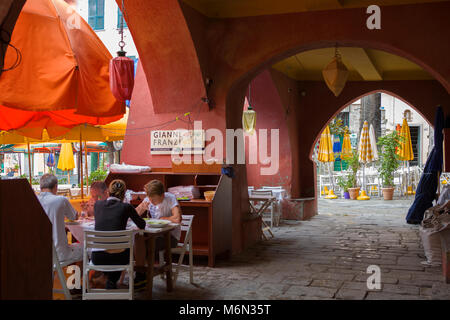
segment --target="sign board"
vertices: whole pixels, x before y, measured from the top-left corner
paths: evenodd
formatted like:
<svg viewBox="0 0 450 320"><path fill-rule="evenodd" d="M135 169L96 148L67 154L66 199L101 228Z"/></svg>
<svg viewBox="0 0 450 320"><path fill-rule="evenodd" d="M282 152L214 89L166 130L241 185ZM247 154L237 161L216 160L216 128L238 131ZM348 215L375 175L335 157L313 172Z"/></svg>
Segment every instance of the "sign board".
<svg viewBox="0 0 450 320"><path fill-rule="evenodd" d="M151 155L169 155L175 153L182 155L183 154L203 154L205 149L205 130L161 130L151 131Z"/></svg>

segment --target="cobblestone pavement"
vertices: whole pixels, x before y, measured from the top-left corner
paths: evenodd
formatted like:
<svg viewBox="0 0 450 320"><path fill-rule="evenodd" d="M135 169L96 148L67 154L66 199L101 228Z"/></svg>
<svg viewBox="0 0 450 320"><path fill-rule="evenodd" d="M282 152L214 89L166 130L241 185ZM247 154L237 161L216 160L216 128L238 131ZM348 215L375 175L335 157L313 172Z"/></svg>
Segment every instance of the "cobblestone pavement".
<svg viewBox="0 0 450 320"><path fill-rule="evenodd" d="M187 271L182 270L175 289L172 293L166 293L164 281L156 277L154 283L154 299L358 299L450 299L450 285L443 284L441 267L425 267L420 264L424 259L417 226L406 224L404 218L412 199L385 202L381 200L360 201L340 200L319 200L319 215L308 221L284 221L274 230L275 238L261 242L228 261L218 261L216 269L203 266L195 266L194 277L195 285L189 284ZM381 270L382 290L367 290L367 279L370 275L366 273L368 265L378 265Z"/></svg>

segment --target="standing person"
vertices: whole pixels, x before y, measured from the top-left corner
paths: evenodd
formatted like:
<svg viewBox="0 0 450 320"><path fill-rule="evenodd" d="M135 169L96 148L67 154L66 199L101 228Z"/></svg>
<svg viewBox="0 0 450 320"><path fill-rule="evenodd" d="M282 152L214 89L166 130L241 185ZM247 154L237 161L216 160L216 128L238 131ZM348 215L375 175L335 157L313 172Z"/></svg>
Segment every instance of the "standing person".
<svg viewBox="0 0 450 320"><path fill-rule="evenodd" d="M141 229L145 228L146 223L137 213L133 206L129 204L123 203L127 186L123 180L113 180L109 186L109 197L105 200L100 200L96 202L94 206L95 222L95 230L100 231L114 231L125 230L129 217ZM92 252L92 263L98 265L119 265L128 264L130 257L129 249L123 249L121 250L102 250ZM107 277L106 289L116 289L116 284L121 275L121 271L116 272L109 272L105 273Z"/></svg>
<svg viewBox="0 0 450 320"><path fill-rule="evenodd" d="M41 192L37 197L52 224L53 241L55 246L58 258L60 262L70 261L77 262L82 260L83 250L82 246L78 243L69 245L67 239L64 221L65 217L72 220L76 220L78 214L66 197L57 195L58 183L57 177L52 174L44 174L40 179L40 188Z"/></svg>

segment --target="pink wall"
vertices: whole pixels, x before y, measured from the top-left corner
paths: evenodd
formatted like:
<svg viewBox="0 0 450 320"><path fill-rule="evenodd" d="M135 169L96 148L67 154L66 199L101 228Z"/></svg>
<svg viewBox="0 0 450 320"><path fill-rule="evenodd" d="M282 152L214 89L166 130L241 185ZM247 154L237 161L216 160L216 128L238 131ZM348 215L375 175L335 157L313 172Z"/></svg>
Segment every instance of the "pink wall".
<svg viewBox="0 0 450 320"><path fill-rule="evenodd" d="M285 109L280 99L279 94L269 71L265 70L258 75L251 83L250 94L250 101L252 106L257 113L256 128L257 132L261 129L267 129L268 143L268 150L271 150L270 138L271 129L279 129L279 169L277 175L261 175L261 168L268 165L261 165L260 161L256 164L249 164L249 152L254 154L258 153L258 148L250 148L250 145L246 144L247 154L246 156L248 185L257 188L264 186L283 186L290 195L292 173L291 158L291 150L286 119L287 117Z"/></svg>

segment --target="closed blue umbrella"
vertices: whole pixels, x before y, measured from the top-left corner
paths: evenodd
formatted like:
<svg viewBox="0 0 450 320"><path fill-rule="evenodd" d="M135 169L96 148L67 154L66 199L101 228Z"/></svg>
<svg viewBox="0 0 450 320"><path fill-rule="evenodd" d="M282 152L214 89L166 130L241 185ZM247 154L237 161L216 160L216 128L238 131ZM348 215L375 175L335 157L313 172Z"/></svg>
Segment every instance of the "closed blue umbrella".
<svg viewBox="0 0 450 320"><path fill-rule="evenodd" d="M443 135L442 130L444 126L444 115L441 107L438 105L436 112L434 130L434 146L426 162L423 173L419 181L416 191L415 199L408 212L406 219L407 223L412 224L419 224L423 219L425 210L433 206L432 202L435 198L439 180L438 174L442 171L443 157Z"/></svg>
<svg viewBox="0 0 450 320"><path fill-rule="evenodd" d="M340 140L338 136L334 136L333 148L333 152L335 157L335 159L340 159L340 154L342 151L342 145Z"/></svg>
<svg viewBox="0 0 450 320"><path fill-rule="evenodd" d="M46 163L48 167L54 167L55 165L55 159L53 153L49 153L47 160L47 163Z"/></svg>

